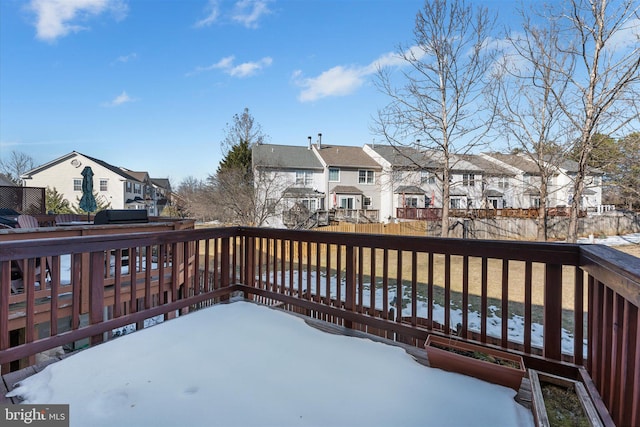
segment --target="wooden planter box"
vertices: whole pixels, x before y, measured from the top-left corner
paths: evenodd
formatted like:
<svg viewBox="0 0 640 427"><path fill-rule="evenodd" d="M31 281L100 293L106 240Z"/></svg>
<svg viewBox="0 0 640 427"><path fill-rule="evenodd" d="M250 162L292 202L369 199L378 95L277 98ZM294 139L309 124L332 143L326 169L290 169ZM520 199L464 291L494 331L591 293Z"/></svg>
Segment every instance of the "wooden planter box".
<svg viewBox="0 0 640 427"><path fill-rule="evenodd" d="M590 426L604 426L583 384L577 381L545 373L531 369L529 369L529 378L531 383L532 397L532 409L535 421L537 427L552 427L556 424L547 412L543 390L545 384L555 385L574 393L579 402L582 409L585 423Z"/></svg>
<svg viewBox="0 0 640 427"><path fill-rule="evenodd" d="M496 384L508 387L518 391L526 371L522 357L510 353L460 341L454 338L446 338L430 335L425 342L425 346L430 366L470 376ZM500 364L502 362L510 365Z"/></svg>

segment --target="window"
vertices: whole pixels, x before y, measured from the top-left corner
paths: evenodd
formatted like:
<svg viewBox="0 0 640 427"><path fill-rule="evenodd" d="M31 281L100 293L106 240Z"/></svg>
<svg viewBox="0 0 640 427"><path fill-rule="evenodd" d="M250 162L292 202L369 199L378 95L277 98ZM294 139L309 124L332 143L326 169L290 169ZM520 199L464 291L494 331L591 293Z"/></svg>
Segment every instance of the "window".
<svg viewBox="0 0 640 427"><path fill-rule="evenodd" d="M359 170L359 183L362 184L373 184L374 182L374 171L370 170Z"/></svg>
<svg viewBox="0 0 640 427"><path fill-rule="evenodd" d="M266 208L268 213L271 214L275 214L276 212L277 200L272 198L267 198L266 201Z"/></svg>
<svg viewBox="0 0 640 427"><path fill-rule="evenodd" d="M126 192L131 193L132 191L132 183L130 182L126 182Z"/></svg>
<svg viewBox="0 0 640 427"><path fill-rule="evenodd" d="M341 197L340 200L340 208L343 209L354 209L354 197Z"/></svg>
<svg viewBox="0 0 640 427"><path fill-rule="evenodd" d="M451 198L450 201L450 208L455 209L461 209L462 205L462 199L460 198Z"/></svg>
<svg viewBox="0 0 640 427"><path fill-rule="evenodd" d="M540 197L538 196L532 196L530 200L531 207L534 208L540 208Z"/></svg>
<svg viewBox="0 0 640 427"><path fill-rule="evenodd" d="M405 205L406 207L417 208L418 206L418 197L415 196L405 197Z"/></svg>
<svg viewBox="0 0 640 427"><path fill-rule="evenodd" d="M309 211L313 212L317 210L316 205L317 207L317 200L315 199L304 199L303 198L302 203Z"/></svg>
<svg viewBox="0 0 640 427"><path fill-rule="evenodd" d="M421 184L435 184L435 176L428 171L421 170L421 175L421 181L420 179Z"/></svg>
<svg viewBox="0 0 640 427"><path fill-rule="evenodd" d="M100 179L100 191L101 191L105 192L108 191L108 180L106 179Z"/></svg>
<svg viewBox="0 0 640 427"><path fill-rule="evenodd" d="M136 194L142 194L142 188L141 184L136 183L135 185L134 183L134 189L133 193Z"/></svg>
<svg viewBox="0 0 640 427"><path fill-rule="evenodd" d="M474 174L463 174L463 186L468 186L472 187L475 186L475 178Z"/></svg>
<svg viewBox="0 0 640 427"><path fill-rule="evenodd" d="M74 191L82 191L82 179L73 179L73 185Z"/></svg>
<svg viewBox="0 0 640 427"><path fill-rule="evenodd" d="M311 186L313 182L313 176L311 171L301 170L303 171L296 171L296 185L303 186Z"/></svg>
<svg viewBox="0 0 640 427"><path fill-rule="evenodd" d="M340 180L340 169L338 168L329 168L329 181L332 182L339 182Z"/></svg>
<svg viewBox="0 0 640 427"><path fill-rule="evenodd" d="M498 177L497 180L497 184L498 188L506 189L509 188L509 179L506 177Z"/></svg>
<svg viewBox="0 0 640 427"><path fill-rule="evenodd" d="M370 208L372 204L372 200L371 197L364 196L363 199L363 205L365 209L369 209Z"/></svg>

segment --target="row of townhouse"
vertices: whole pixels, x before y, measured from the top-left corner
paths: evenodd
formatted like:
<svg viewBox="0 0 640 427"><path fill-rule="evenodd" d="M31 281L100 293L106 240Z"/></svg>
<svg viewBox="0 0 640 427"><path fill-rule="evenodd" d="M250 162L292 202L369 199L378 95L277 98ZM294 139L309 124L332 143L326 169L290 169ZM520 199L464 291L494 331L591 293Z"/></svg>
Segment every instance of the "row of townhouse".
<svg viewBox="0 0 640 427"><path fill-rule="evenodd" d="M264 144L254 146L252 154L257 196L261 200L266 200L272 213L265 225L276 227L312 226L319 212L331 212L339 219L355 221L386 222L400 218L407 208L426 209L443 207L442 160L440 153L418 151L409 147L393 147L388 145L366 144L362 147L322 144L320 138L318 143L299 146ZM449 203L451 209L473 209L536 208L540 206L540 173L534 162L519 154L485 153L474 155L454 155L451 159L451 182ZM569 206L572 200L573 179L577 171L577 163L565 159L555 170L548 182L547 206L551 208ZM602 192L602 171L591 170L586 180L586 187L581 201L583 210L595 208L601 204Z"/></svg>
<svg viewBox="0 0 640 427"><path fill-rule="evenodd" d="M162 178L151 178L147 172L134 171L121 167L116 167L96 158L74 151L70 153L28 171L21 176L26 186L55 188L72 206L77 206L82 193L82 171L87 166L91 167L94 175L94 190L103 205L108 205L113 209L146 209L151 216L159 216L171 200L171 187L168 179Z"/></svg>

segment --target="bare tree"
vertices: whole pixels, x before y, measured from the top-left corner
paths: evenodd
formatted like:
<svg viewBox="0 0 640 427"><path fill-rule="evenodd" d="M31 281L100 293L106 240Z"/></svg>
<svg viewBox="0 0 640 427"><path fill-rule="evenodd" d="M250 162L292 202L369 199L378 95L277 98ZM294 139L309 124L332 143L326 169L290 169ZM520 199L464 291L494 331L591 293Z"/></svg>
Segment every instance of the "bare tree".
<svg viewBox="0 0 640 427"><path fill-rule="evenodd" d="M375 119L374 130L382 135L392 145L399 148L410 146L433 156L441 165L442 205L442 236L446 237L449 233L449 213L451 172L456 162L456 153L466 153L480 144L492 123L494 113L485 110L492 104L483 99L483 91L487 88L492 56L488 44L490 34L495 18L490 16L486 8L478 7L474 9L463 1L427 0L422 10L417 13L412 46L399 46L397 53L405 67L399 69L399 77L388 67L379 69L375 81L379 90L391 99L390 103L379 111ZM396 78L401 81L400 87L395 85ZM415 165L420 169L425 165Z"/></svg>
<svg viewBox="0 0 640 427"><path fill-rule="evenodd" d="M215 219L213 214L215 211L212 201L214 200L212 188L204 182L193 177L189 176L184 179L179 185L176 190L176 196L174 204L179 216L184 217L192 217L199 221L209 221Z"/></svg>
<svg viewBox="0 0 640 427"><path fill-rule="evenodd" d="M32 157L22 152L12 151L7 158L4 157L0 159L0 172L7 176L13 182L18 185L22 185L22 180L20 177L26 172L34 168L35 165Z"/></svg>
<svg viewBox="0 0 640 427"><path fill-rule="evenodd" d="M246 181L245 175L237 168L216 174L214 184L215 189L216 207L224 222L240 225L263 226L269 219L278 214L277 207L283 197L284 189L290 184L283 179L279 175L260 170L254 171L253 179L250 186Z"/></svg>
<svg viewBox="0 0 640 427"><path fill-rule="evenodd" d="M226 135L222 145L225 155L220 163L216 173L208 178L214 190L214 203L217 213L222 221L235 224L261 226L271 212L267 207L266 192L258 191L262 187L268 187L272 184L261 177L257 182L253 172L252 157L252 147L261 144L265 141L266 136L246 107L241 115L235 114L231 125L227 124Z"/></svg>
<svg viewBox="0 0 640 427"><path fill-rule="evenodd" d="M537 239L545 242L547 238L547 207L550 194L554 190L551 186L553 178L566 154L570 139L563 122L564 116L555 96L563 97L567 87L567 81L557 69L568 70L573 68L572 57L557 50L560 35L558 27L551 22L547 27L540 28L533 24L528 14L523 9L520 14L523 19L523 32L511 33L507 38L507 47L501 60L496 66L495 90L499 100L497 112L497 117L512 152L517 152L534 163L539 175L539 182L534 182L539 196L537 227Z"/></svg>
<svg viewBox="0 0 640 427"><path fill-rule="evenodd" d="M242 114L234 114L232 124L227 123L225 133L225 138L222 142L221 145L225 159L220 163L220 167L224 167L228 162L230 166L238 166L238 163L242 163L243 166L251 166L251 160L246 158L238 159L230 156L236 147L242 144L246 144L250 154L251 147L256 144L264 144L266 136L263 132L260 124L256 122L254 118L250 113L248 108L245 108Z"/></svg>
<svg viewBox="0 0 640 427"><path fill-rule="evenodd" d="M576 69L565 70L558 64L557 71L562 73L569 83L570 91L560 94L555 94L558 102L577 134L575 142L578 154L578 170L574 181L568 235L568 241L575 242L577 238L578 218L590 157L599 139L593 136L599 133L613 135L620 131L633 130L632 126L638 126L637 103L633 109L629 104L638 101L640 76L640 6L636 0L571 0L562 4L566 7L559 13L550 9L548 16L549 22L561 16L559 21L560 29L566 40L559 40L561 50L575 58Z"/></svg>

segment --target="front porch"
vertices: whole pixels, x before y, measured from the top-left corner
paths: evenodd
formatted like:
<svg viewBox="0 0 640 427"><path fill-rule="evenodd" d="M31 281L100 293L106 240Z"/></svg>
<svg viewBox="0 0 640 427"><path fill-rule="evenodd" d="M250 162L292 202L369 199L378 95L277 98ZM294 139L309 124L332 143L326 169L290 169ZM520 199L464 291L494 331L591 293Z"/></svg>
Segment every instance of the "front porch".
<svg viewBox="0 0 640 427"><path fill-rule="evenodd" d="M428 334L455 335L471 341L521 354L530 368L584 381L605 425L631 425L640 424L640 351L638 305L640 301L640 260L605 247L542 243L529 243L364 235L234 227L225 228L33 239L25 234L13 242L0 235L0 317L7 320L0 325L0 362L4 373L10 372L12 362L24 367L35 361L36 354L58 346L84 342L93 345L105 340L113 329L136 323L140 329L145 319L160 315L166 319L229 299L232 292L241 292L245 299L265 303L346 328L361 331L421 349ZM29 272L24 294L10 295L10 262L22 262L31 273L36 259L51 258L50 282L41 290ZM60 266L64 256L71 257L70 284L63 283ZM511 331L515 320L521 322L523 335L514 337ZM136 263L125 269L122 260L125 249ZM59 327L59 319L68 319Z"/></svg>

